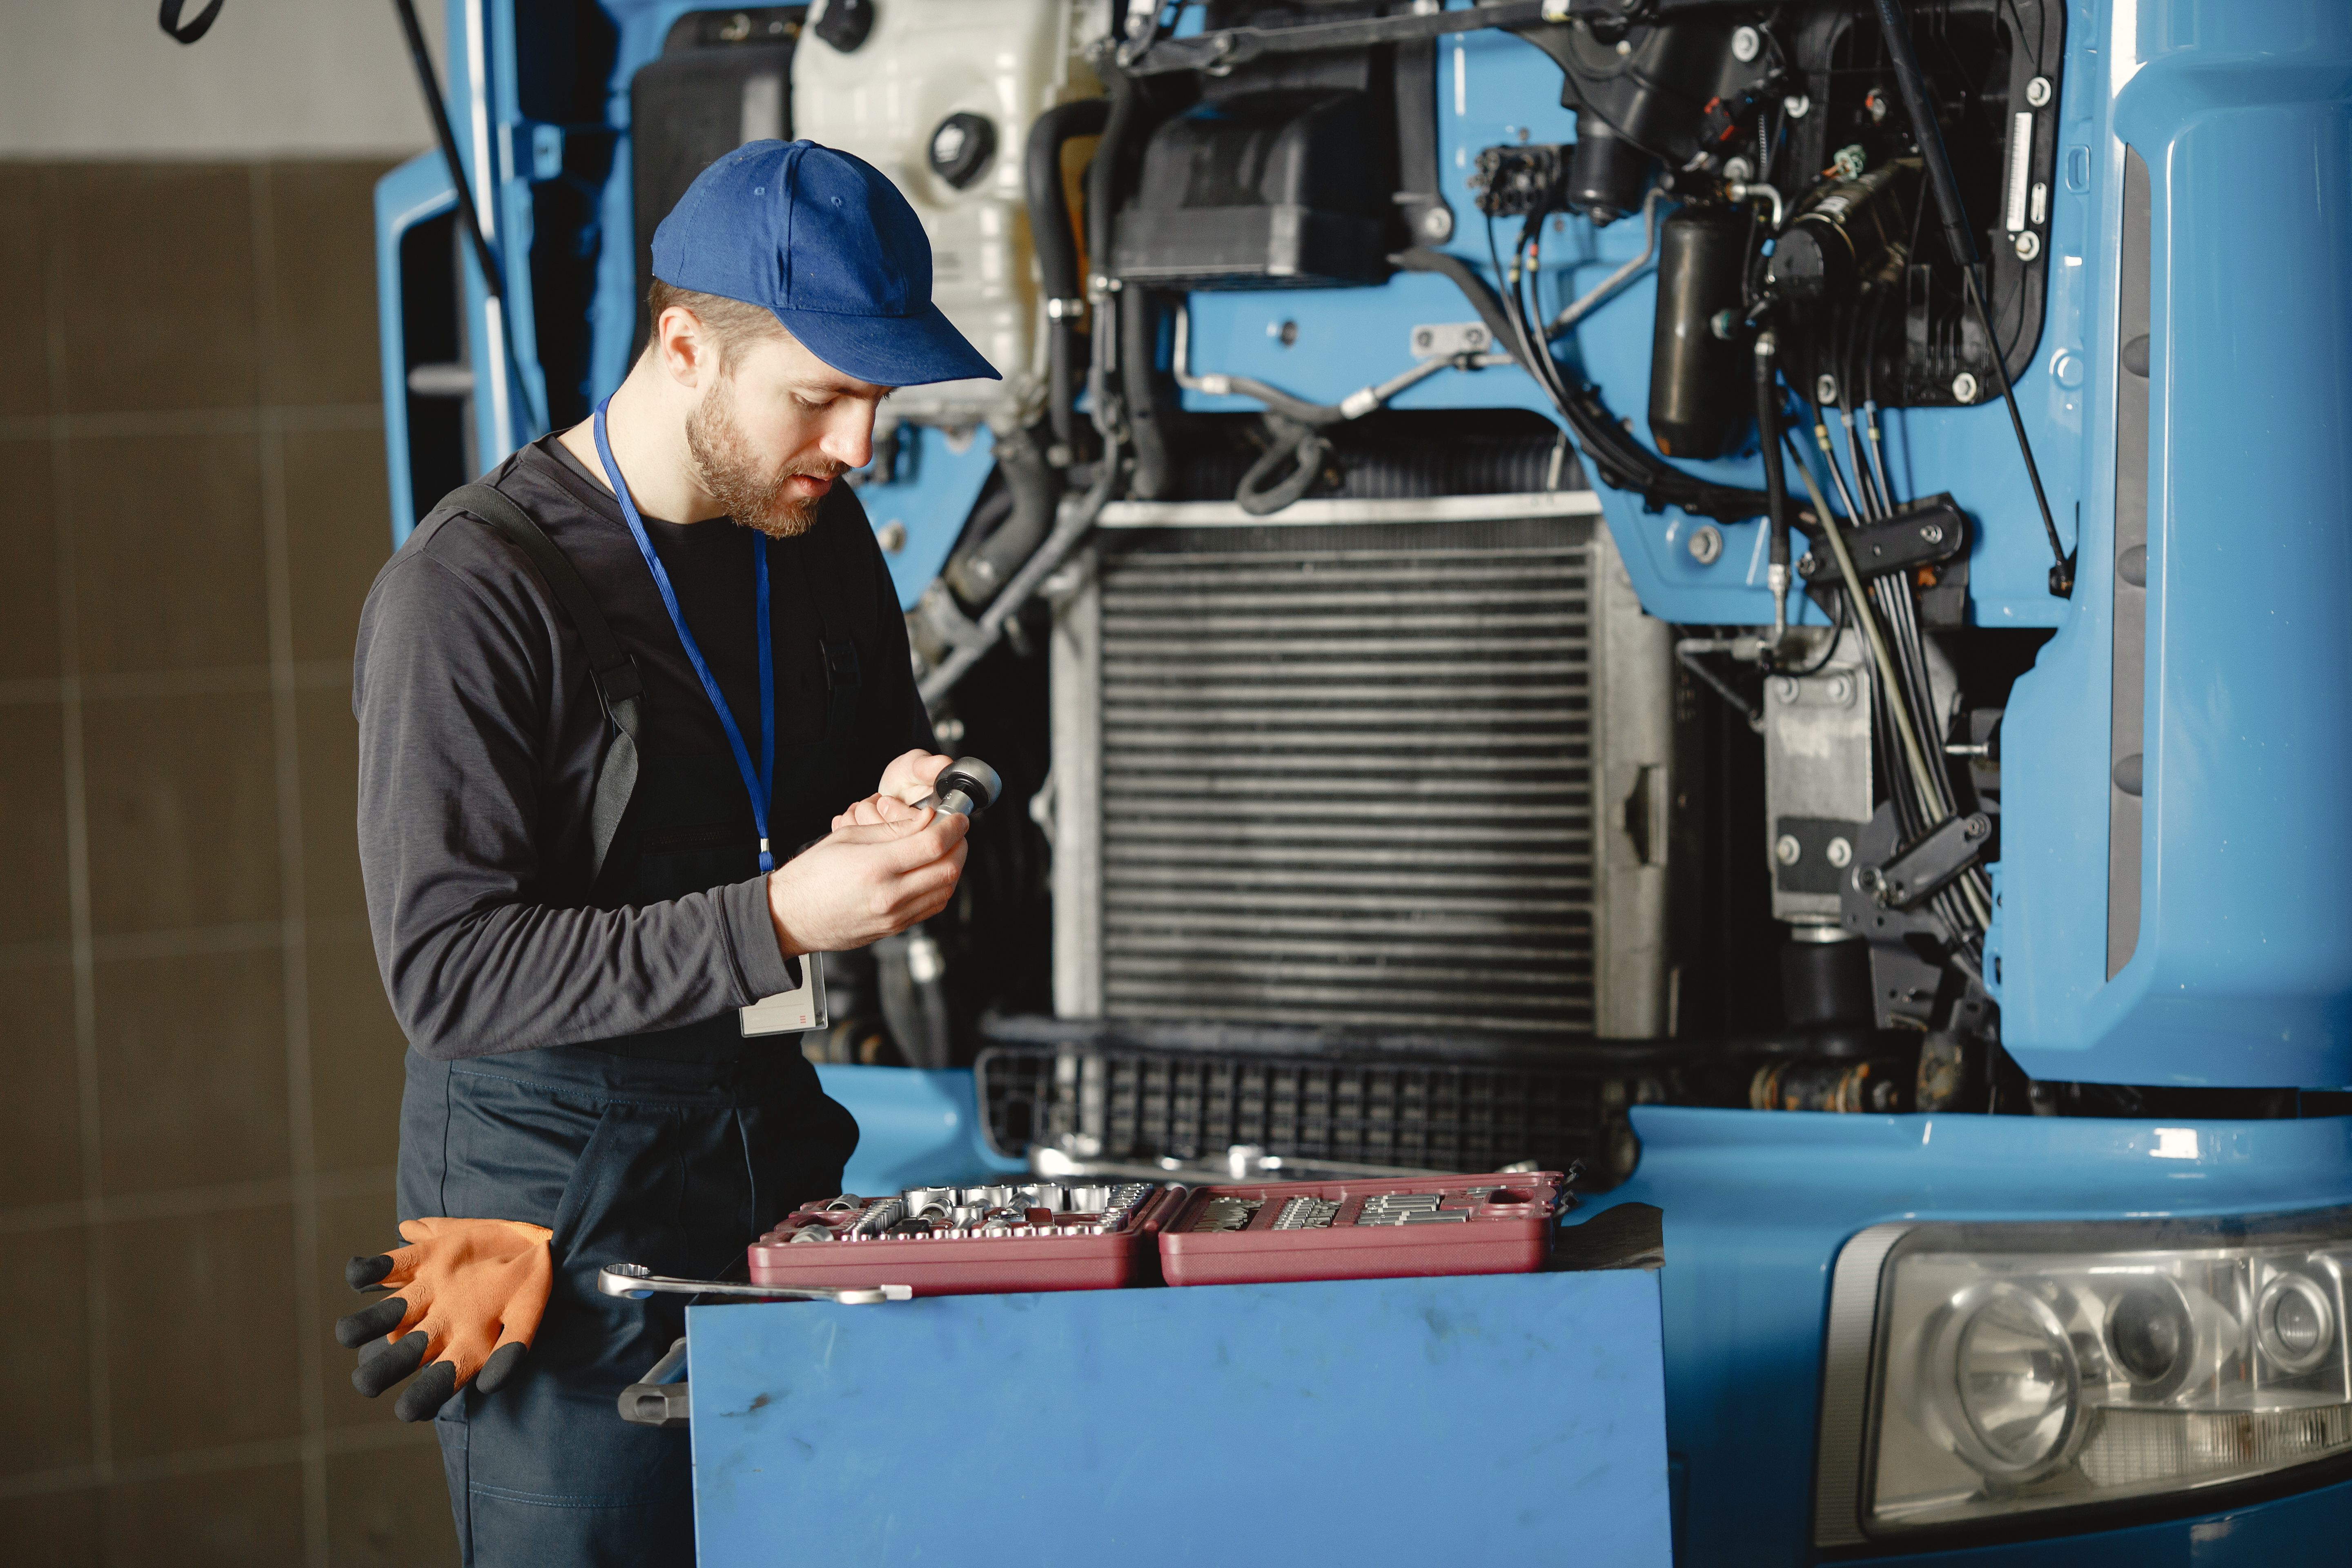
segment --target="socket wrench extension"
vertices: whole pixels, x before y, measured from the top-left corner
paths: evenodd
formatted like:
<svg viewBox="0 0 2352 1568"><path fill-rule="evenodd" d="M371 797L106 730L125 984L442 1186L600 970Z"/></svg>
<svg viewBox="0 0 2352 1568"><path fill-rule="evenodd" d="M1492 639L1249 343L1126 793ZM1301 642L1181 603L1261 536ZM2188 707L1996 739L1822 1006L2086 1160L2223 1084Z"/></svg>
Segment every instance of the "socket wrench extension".
<svg viewBox="0 0 2352 1568"><path fill-rule="evenodd" d="M933 793L917 805L974 818L998 800L1003 789L1001 778L992 767L979 759L964 756L950 763L934 781Z"/></svg>
<svg viewBox="0 0 2352 1568"><path fill-rule="evenodd" d="M641 1264L607 1265L599 1271L597 1282L600 1293L641 1300L657 1293L739 1297L767 1300L785 1298L832 1301L840 1304L868 1304L911 1300L915 1293L911 1287L898 1284L856 1287L786 1287L693 1279L656 1275Z"/></svg>

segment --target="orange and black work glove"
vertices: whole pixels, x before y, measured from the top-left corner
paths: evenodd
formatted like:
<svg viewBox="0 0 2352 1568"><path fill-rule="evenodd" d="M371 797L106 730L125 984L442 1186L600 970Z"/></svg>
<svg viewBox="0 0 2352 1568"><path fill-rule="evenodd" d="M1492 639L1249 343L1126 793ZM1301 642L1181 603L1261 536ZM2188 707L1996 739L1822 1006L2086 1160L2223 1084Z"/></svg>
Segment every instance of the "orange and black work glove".
<svg viewBox="0 0 2352 1568"><path fill-rule="evenodd" d="M404 1422L427 1420L469 1380L486 1393L494 1392L517 1367L540 1325L552 1282L550 1229L520 1222L465 1218L428 1218L401 1222L400 1234L408 1244L387 1254L354 1257L346 1267L346 1280L356 1289L385 1289L395 1293L337 1321L335 1334L341 1345L362 1352L352 1381L359 1393L373 1399L424 1365L424 1372L398 1398L394 1412Z"/></svg>

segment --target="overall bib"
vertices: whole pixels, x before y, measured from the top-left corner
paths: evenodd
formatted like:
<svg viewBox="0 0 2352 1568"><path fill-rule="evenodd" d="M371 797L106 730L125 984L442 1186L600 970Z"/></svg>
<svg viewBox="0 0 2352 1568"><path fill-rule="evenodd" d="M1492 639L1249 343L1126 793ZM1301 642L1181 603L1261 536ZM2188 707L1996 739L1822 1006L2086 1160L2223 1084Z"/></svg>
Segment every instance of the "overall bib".
<svg viewBox="0 0 2352 1568"><path fill-rule="evenodd" d="M616 1399L684 1333L684 1299L662 1295L642 1301L600 1295L594 1282L602 1266L630 1261L667 1274L711 1279L742 1268L745 1246L801 1202L836 1193L858 1132L849 1113L825 1095L793 1037L742 1038L732 1006L718 1017L663 1034L439 1062L408 1052L397 1191L401 1216L493 1217L549 1226L555 1277L542 1327L516 1374L491 1395L467 1385L435 1420L467 1568L658 1568L694 1562L688 1432L629 1425L619 1416ZM646 757L594 901L606 907L665 900L758 875L741 784L730 757ZM833 813L873 786L847 779L840 743L859 727L855 647L826 626L823 605L804 589L800 596L824 643L831 693L823 739L777 749L773 829L788 847L822 834Z"/></svg>

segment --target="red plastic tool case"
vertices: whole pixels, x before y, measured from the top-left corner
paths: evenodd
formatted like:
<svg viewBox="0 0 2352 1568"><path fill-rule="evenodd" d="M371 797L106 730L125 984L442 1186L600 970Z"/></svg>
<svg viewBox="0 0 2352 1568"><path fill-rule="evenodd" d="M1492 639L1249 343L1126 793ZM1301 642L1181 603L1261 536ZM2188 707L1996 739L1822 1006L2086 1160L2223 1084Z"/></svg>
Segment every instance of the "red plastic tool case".
<svg viewBox="0 0 2352 1568"><path fill-rule="evenodd" d="M1034 1226L992 1234L971 1229L969 1234L883 1235L851 1238L842 1235L858 1216L856 1212L826 1212L824 1201L806 1204L748 1248L751 1283L789 1287L907 1285L918 1297L1121 1288L1150 1274L1151 1245L1160 1224L1182 1204L1187 1188L1160 1185L1141 1198L1120 1230L1100 1235L1062 1233L1088 1226ZM839 1239L823 1243L793 1243L792 1235L809 1225L833 1228Z"/></svg>
<svg viewBox="0 0 2352 1568"><path fill-rule="evenodd" d="M1558 1173L1511 1173L1496 1174L1213 1186L1196 1189L1158 1237L1162 1273L1169 1285L1205 1285L1535 1271L1541 1268L1551 1244L1565 1182ZM1413 1219L1422 1214L1462 1218Z"/></svg>

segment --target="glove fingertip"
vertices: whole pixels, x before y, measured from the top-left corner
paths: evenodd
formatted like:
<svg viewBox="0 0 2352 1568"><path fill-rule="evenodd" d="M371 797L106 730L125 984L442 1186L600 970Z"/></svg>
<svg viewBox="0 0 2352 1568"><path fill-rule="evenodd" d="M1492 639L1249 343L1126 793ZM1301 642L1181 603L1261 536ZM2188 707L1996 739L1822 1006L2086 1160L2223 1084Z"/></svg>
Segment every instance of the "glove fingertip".
<svg viewBox="0 0 2352 1568"><path fill-rule="evenodd" d="M486 1394L494 1393L510 1377L528 1352L528 1344L521 1342L509 1342L493 1351L475 1378L475 1386Z"/></svg>
<svg viewBox="0 0 2352 1568"><path fill-rule="evenodd" d="M380 1283L392 1269L393 1260L388 1254L379 1253L369 1255L354 1255L346 1264L344 1272L347 1284L355 1290L366 1289Z"/></svg>
<svg viewBox="0 0 2352 1568"><path fill-rule="evenodd" d="M407 1304L404 1298L394 1295L336 1320L333 1331L335 1339L343 1348L356 1350L395 1331L405 1313Z"/></svg>
<svg viewBox="0 0 2352 1568"><path fill-rule="evenodd" d="M396 1342L380 1342L362 1351L352 1374L353 1388L365 1397L374 1398L415 1370L430 1342L424 1330L416 1330Z"/></svg>
<svg viewBox="0 0 2352 1568"><path fill-rule="evenodd" d="M402 1421L411 1423L432 1419L456 1393L457 1369L451 1362L436 1361L429 1365L402 1393L394 1407L394 1414Z"/></svg>

